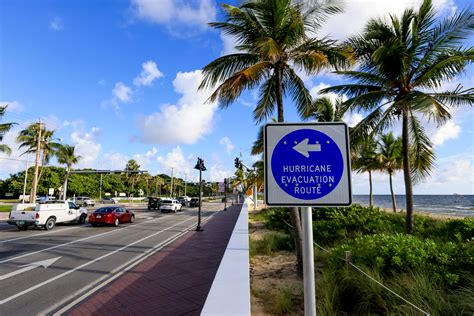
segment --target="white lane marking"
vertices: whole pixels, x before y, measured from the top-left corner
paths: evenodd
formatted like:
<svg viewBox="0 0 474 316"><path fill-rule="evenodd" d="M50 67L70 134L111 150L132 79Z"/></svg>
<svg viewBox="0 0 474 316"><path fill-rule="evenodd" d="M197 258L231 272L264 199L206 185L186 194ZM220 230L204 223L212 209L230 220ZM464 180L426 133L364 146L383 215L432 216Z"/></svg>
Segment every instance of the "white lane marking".
<svg viewBox="0 0 474 316"><path fill-rule="evenodd" d="M197 224L192 224L178 234L171 237L159 244L139 255L131 259L95 281L85 286L61 301L55 304L39 314L40 315L49 315L60 306L63 306L60 310L56 311L52 316L60 315L67 311L80 302L98 290L102 288L127 272L162 249L182 236L191 228ZM204 223L211 219L217 212L203 219L202 223ZM64 306L67 302L71 302ZM73 300L76 296L77 298Z"/></svg>
<svg viewBox="0 0 474 316"><path fill-rule="evenodd" d="M112 255L122 251L123 250L143 241L162 233L179 225L188 221L196 219L192 217L184 221L180 222L165 229L140 239L136 241L96 258L85 263L70 270L49 279L33 286L25 290L4 299L0 301L0 306L10 301L30 292L61 278L72 273L89 265Z"/></svg>
<svg viewBox="0 0 474 316"><path fill-rule="evenodd" d="M45 268L49 267L52 264L62 257L61 256L59 257L53 258L45 260L35 262L20 266L21 269L5 274L0 276L0 281L17 275L23 273L41 266Z"/></svg>
<svg viewBox="0 0 474 316"><path fill-rule="evenodd" d="M47 235L59 232L61 232L69 230L81 228L79 227L71 227L69 228L55 230L47 232L30 235L22 237L15 238L6 240L1 240L0 243L4 243L12 241L20 240L35 237L40 236Z"/></svg>
<svg viewBox="0 0 474 316"><path fill-rule="evenodd" d="M120 229L116 229L102 233L86 237L61 244L53 246L47 248L22 255L21 255L0 261L0 264L3 263L9 262L14 260L26 257L43 252L54 249L77 243L83 241L102 236L117 232L128 228L144 224L153 221L160 219L162 219L172 215L169 215L161 217L155 219L131 225L125 227Z"/></svg>

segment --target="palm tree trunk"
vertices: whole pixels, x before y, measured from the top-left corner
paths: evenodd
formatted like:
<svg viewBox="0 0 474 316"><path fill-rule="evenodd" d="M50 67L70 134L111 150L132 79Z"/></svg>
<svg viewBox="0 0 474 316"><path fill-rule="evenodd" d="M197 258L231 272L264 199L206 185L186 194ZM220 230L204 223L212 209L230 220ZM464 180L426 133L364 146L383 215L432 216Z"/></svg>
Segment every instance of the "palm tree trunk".
<svg viewBox="0 0 474 316"><path fill-rule="evenodd" d="M370 170L368 171L369 175L369 206L372 207L373 205L373 192L372 179L372 175Z"/></svg>
<svg viewBox="0 0 474 316"><path fill-rule="evenodd" d="M294 241L296 253L297 261L297 273L298 277L303 278L303 237L302 228L299 210L297 207L291 207L290 212L292 224L294 231ZM276 81L276 96L278 115L278 122L284 122L283 102L282 95L282 69L278 67L275 69Z"/></svg>
<svg viewBox="0 0 474 316"><path fill-rule="evenodd" d="M407 109L403 109L402 132L402 139L403 161L403 166L405 187L406 203L406 232L409 234L413 233L413 195L410 162L409 141L408 128L408 124L409 114Z"/></svg>
<svg viewBox="0 0 474 316"><path fill-rule="evenodd" d="M392 201L393 211L395 214L396 210L396 201L393 189L392 176L392 172L389 172L389 179L391 195Z"/></svg>
<svg viewBox="0 0 474 316"><path fill-rule="evenodd" d="M63 200L66 200L67 194L67 188L68 178L70 171L69 167L68 169L67 167L66 172L65 178L64 182L62 190L63 190Z"/></svg>

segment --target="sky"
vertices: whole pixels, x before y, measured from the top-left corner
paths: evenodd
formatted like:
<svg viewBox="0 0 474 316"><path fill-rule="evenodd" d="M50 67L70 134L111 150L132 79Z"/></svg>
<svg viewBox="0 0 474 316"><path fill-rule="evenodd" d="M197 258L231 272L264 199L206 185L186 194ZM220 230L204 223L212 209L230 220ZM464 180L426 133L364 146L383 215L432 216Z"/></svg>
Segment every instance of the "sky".
<svg viewBox="0 0 474 316"><path fill-rule="evenodd" d="M75 168L123 169L129 159L134 159L151 174L165 173L195 181L199 172L193 169L198 157L204 158L207 170L202 176L209 181L221 181L234 173L234 158L238 156L248 165L259 159L250 155L251 146L257 135L258 127L252 119L252 112L256 102L256 91L246 92L226 110L220 110L217 103L207 102L212 90L197 90L202 77L200 69L218 57L235 52L233 39L208 26L208 22L224 20L220 3L212 0L171 0L69 1L5 0L0 2L0 105L8 104L8 111L1 121L18 123L3 139L14 150L10 157L0 153L0 180L24 169L27 163L31 166L34 157L23 155L14 141L18 132L32 122L40 120L64 143L75 145L77 154L83 156ZM431 177L414 187L415 194L474 194L474 109L465 107L453 109L453 119L440 128L429 122L423 122L428 134L435 145L436 165ZM401 13L405 8L419 5L420 1L353 0L344 4L345 13L330 18L317 35L341 39L359 32L370 17ZM342 83L343 79L327 71L313 76L301 75L314 97L321 88ZM445 16L467 7L470 1L433 0L441 16ZM368 175L353 173L353 194L368 194ZM447 82L444 87L454 87L458 84L468 87L474 86L474 70L472 66L453 82ZM374 194L389 194L388 175L377 172L374 176ZM285 99L285 119L288 123L301 121L290 101ZM395 193L404 194L402 173L398 172L394 179ZM350 113L344 119L351 126L362 119L362 114ZM394 124L393 130L398 136L401 131L400 124ZM237 5L237 0L224 2ZM53 158L50 165L58 165Z"/></svg>

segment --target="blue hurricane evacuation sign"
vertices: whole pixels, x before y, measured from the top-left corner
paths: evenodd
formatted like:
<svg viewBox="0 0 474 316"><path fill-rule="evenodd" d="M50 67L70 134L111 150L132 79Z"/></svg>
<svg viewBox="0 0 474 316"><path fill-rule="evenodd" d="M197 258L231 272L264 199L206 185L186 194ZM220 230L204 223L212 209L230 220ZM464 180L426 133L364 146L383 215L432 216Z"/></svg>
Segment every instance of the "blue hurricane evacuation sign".
<svg viewBox="0 0 474 316"><path fill-rule="evenodd" d="M321 132L313 129L300 129L289 133L282 138L277 144L273 152L271 160L271 167L274 179L280 188L285 192L295 198L306 200L313 200L321 198L329 194L336 188L342 177L344 169L344 161L341 151L333 139Z"/></svg>

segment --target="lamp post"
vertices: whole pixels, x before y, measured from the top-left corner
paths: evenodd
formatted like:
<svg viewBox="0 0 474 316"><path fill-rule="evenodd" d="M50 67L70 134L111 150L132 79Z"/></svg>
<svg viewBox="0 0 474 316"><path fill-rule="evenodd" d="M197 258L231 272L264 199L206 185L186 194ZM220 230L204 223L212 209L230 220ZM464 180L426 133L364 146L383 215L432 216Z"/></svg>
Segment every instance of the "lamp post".
<svg viewBox="0 0 474 316"><path fill-rule="evenodd" d="M203 159L199 158L198 159L196 164L197 165L193 168L199 170L199 196L198 215L198 223L196 229L196 231L203 231L203 229L201 226L201 207L202 187L202 171L204 171L207 169L205 168Z"/></svg>
<svg viewBox="0 0 474 316"><path fill-rule="evenodd" d="M224 211L227 211L227 205L226 207L227 198L227 194L226 196L227 190L227 178L225 178L224 181L224 196L225 194L224 201L225 204Z"/></svg>

